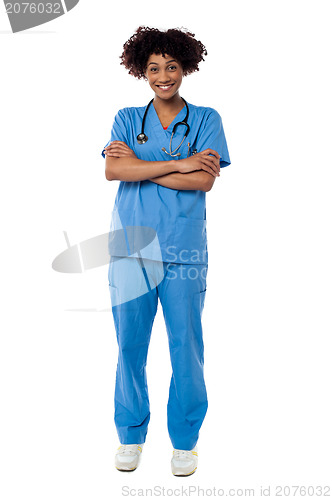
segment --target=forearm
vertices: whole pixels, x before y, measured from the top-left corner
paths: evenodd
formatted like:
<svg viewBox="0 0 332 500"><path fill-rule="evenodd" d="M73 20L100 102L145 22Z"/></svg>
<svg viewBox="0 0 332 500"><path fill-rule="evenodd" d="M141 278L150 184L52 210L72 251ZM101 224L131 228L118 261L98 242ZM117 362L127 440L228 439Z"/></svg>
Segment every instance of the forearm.
<svg viewBox="0 0 332 500"><path fill-rule="evenodd" d="M132 157L122 157L118 158L114 157L106 157L106 166L105 173L107 180L117 180L131 182L135 182L150 179L157 177L162 177L173 172L176 172L176 165L175 160L157 161L147 161Z"/></svg>
<svg viewBox="0 0 332 500"><path fill-rule="evenodd" d="M158 177L150 178L149 180L160 185L173 189L180 190L195 190L208 191L211 187L211 181L213 185L214 179L212 175L207 172L203 170L196 170L185 174L178 172L174 172L164 175Z"/></svg>

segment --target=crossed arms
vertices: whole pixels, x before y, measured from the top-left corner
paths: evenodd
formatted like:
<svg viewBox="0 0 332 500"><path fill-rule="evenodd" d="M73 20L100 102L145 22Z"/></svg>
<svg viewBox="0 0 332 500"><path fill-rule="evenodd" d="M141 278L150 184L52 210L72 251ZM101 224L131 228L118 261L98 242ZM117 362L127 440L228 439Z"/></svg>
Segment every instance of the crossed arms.
<svg viewBox="0 0 332 500"><path fill-rule="evenodd" d="M183 190L199 190L207 192L211 190L214 183L215 178L220 175L220 166L219 162L220 156L217 152L209 148L190 157L179 160L153 161L147 161L138 159L133 150L123 141L113 141L104 150L106 159L105 174L107 180L118 180L132 182L147 180L172 189Z"/></svg>

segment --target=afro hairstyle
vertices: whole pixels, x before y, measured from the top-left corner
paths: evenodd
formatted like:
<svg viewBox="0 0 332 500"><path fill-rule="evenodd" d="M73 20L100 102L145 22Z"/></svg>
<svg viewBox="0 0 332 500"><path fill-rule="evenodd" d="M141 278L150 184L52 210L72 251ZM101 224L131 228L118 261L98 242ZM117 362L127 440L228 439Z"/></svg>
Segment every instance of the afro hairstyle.
<svg viewBox="0 0 332 500"><path fill-rule="evenodd" d="M198 65L200 61L204 60L203 55L208 55L205 46L199 41L194 38L195 35L184 28L180 29L169 29L165 31L161 31L155 28L140 26L127 42L123 46L123 52L120 57L122 65L128 70L130 74L139 79L143 78L146 79L145 75L147 62L152 53L172 56L181 64L184 76L199 70Z"/></svg>

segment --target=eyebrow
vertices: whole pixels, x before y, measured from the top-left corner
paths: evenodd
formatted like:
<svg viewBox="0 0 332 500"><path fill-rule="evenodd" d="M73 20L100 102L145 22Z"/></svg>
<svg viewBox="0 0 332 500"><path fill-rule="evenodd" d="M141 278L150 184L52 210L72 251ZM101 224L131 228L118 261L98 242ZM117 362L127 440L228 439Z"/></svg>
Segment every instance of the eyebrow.
<svg viewBox="0 0 332 500"><path fill-rule="evenodd" d="M176 60L175 59L171 59L173 60L166 61L166 65L167 64L171 62L176 62ZM158 63L154 62L150 62L148 66L151 64L157 64L158 66Z"/></svg>

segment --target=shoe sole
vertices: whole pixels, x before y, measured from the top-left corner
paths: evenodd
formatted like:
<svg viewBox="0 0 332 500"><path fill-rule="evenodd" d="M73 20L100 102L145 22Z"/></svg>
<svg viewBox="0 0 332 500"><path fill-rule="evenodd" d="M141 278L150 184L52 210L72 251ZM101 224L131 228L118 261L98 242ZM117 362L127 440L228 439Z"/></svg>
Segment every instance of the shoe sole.
<svg viewBox="0 0 332 500"><path fill-rule="evenodd" d="M193 474L194 474L197 469L197 466L193 471L187 474L183 474L173 473L173 475L179 477L184 477L189 476Z"/></svg>
<svg viewBox="0 0 332 500"><path fill-rule="evenodd" d="M127 468L128 469L123 469L116 467L115 467L116 469L122 472L131 472L137 469L137 467L135 467L131 469Z"/></svg>

